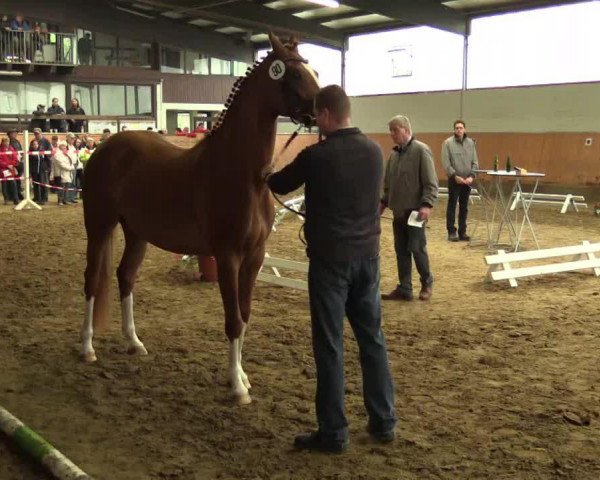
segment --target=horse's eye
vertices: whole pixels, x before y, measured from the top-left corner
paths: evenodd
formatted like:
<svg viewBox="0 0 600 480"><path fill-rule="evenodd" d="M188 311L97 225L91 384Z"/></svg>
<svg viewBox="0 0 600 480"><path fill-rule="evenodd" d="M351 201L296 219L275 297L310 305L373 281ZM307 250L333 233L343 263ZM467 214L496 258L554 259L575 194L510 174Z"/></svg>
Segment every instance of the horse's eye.
<svg viewBox="0 0 600 480"><path fill-rule="evenodd" d="M294 71L292 76L294 80L300 80L301 78L301 73L298 71Z"/></svg>

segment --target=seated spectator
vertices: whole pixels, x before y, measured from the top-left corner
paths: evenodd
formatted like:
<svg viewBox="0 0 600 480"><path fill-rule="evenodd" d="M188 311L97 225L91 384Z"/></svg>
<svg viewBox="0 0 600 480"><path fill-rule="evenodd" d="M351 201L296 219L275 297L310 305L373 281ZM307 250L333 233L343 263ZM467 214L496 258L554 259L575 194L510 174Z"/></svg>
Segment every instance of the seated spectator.
<svg viewBox="0 0 600 480"><path fill-rule="evenodd" d="M52 155L52 169L55 186L60 187L57 191L58 197L58 206L66 205L69 201L68 194L70 188L72 188L73 173L75 168L68 154L68 144L64 141L58 141L58 150Z"/></svg>
<svg viewBox="0 0 600 480"><path fill-rule="evenodd" d="M59 99L55 97L52 100L52 105L48 109L46 113L49 115L64 115L65 111L59 104ZM60 132L65 132L66 130L65 119L50 119L50 127L51 131Z"/></svg>
<svg viewBox="0 0 600 480"><path fill-rule="evenodd" d="M85 120L81 119L76 120L70 119L67 120L68 124L68 128L70 132L84 132ZM81 107L77 98L72 98L70 106L66 113L76 115L85 115L85 112L82 107Z"/></svg>
<svg viewBox="0 0 600 480"><path fill-rule="evenodd" d="M36 110L31 113L35 117L31 119L29 127L30 131L35 131L37 128L41 131L48 131L47 124L47 118L34 118L37 117L42 117L46 115L44 110L45 106L42 104L38 104Z"/></svg>
<svg viewBox="0 0 600 480"><path fill-rule="evenodd" d="M17 172L18 156L15 149L10 145L8 137L3 137L0 143L0 176L2 179L2 191L5 206L11 200L16 206L19 202L18 193L16 183L14 179L18 176Z"/></svg>

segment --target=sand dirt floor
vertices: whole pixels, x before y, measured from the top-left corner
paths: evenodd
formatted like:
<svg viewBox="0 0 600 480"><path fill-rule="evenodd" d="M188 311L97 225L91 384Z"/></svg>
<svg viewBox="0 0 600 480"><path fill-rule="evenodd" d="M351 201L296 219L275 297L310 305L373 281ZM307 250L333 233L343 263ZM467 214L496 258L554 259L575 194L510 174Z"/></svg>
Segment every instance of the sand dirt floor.
<svg viewBox="0 0 600 480"><path fill-rule="evenodd" d="M435 283L431 302L384 302L383 319L396 391L398 438L388 446L373 445L366 433L357 350L348 327L346 331L346 398L352 445L347 453L337 456L292 451L293 435L314 428L314 367L311 354L309 318L306 293L258 283L252 317L244 348L244 366L252 383L253 404L239 408L228 403L226 379L227 351L221 303L217 286L193 281L194 269L184 266L172 254L150 247L134 293L137 331L150 353L147 357L128 357L120 331L116 288L111 330L94 340L99 362L87 365L79 360L79 330L84 311L83 278L86 239L81 205L64 207L49 205L42 211L14 212L10 206L0 206L0 404L45 437L93 477L100 480L307 479L337 480L350 479L600 479L600 278L574 272L524 280L514 289L503 283L485 285L484 247L446 241L444 214L446 202L442 199L428 228L429 248ZM542 248L600 240L600 219L589 210L561 215L557 207L533 206L531 213ZM0 434L0 480L45 480L50 478L11 448L7 439ZM302 261L304 253L298 238L299 220L290 215L268 241L269 254ZM390 221L384 218L381 255L383 292L395 287L396 271ZM477 203L471 209L471 225L482 215ZM116 252L122 250L122 236L119 232ZM480 224L475 234L481 238L485 230Z"/></svg>

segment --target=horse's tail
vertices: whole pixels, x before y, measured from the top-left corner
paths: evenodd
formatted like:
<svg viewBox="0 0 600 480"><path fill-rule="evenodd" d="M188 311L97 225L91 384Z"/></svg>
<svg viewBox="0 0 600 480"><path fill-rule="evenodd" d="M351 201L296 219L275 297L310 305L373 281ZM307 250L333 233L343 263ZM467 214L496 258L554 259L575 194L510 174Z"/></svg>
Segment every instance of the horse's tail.
<svg viewBox="0 0 600 480"><path fill-rule="evenodd" d="M100 261L98 276L98 286L94 300L93 321L93 327L95 331L102 331L106 329L110 316L110 291L112 267L113 245L114 230L109 235L103 247L102 255Z"/></svg>

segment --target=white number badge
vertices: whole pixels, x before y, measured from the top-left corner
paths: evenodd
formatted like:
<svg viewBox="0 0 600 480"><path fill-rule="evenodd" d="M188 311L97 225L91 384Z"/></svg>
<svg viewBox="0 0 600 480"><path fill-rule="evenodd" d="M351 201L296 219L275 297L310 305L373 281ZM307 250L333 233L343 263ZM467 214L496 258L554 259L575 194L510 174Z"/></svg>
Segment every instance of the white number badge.
<svg viewBox="0 0 600 480"><path fill-rule="evenodd" d="M269 73L270 77L274 80L278 80L282 78L284 76L286 68L284 62L280 60L276 60L270 65L269 69Z"/></svg>

